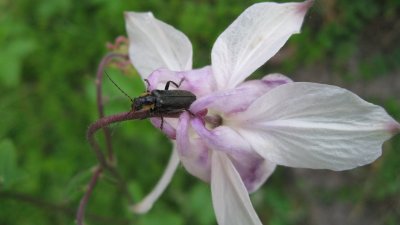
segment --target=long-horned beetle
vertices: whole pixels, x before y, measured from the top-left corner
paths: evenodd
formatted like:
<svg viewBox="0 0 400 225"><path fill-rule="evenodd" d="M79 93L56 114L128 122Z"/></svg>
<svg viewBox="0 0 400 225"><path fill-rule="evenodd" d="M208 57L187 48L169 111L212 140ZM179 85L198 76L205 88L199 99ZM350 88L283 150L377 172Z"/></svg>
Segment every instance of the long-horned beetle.
<svg viewBox="0 0 400 225"><path fill-rule="evenodd" d="M189 108L194 101L196 100L196 96L192 92L184 90L169 90L170 83L171 84L178 88L184 80L182 79L179 84L172 81L168 81L165 86L165 89L163 90L156 89L151 91L148 90L140 96L133 99L128 95L120 88L115 83L110 77L106 74L113 84L130 99L132 103L131 107L133 111L149 111L151 117L161 117L161 122L160 129L163 130L163 116L167 117L171 115L175 115L179 114L184 111L188 111L190 114ZM148 81L146 78L145 80L149 87L150 86Z"/></svg>
<svg viewBox="0 0 400 225"><path fill-rule="evenodd" d="M150 92L148 91L138 97L133 99L132 106L133 111L148 110L155 115L172 114L187 111L192 103L196 100L196 96L192 93L188 91L184 90L169 90L170 83L179 88L179 87L183 80L182 81L178 84L172 81L167 82L164 90L160 90L156 89ZM148 83L146 79L144 80Z"/></svg>

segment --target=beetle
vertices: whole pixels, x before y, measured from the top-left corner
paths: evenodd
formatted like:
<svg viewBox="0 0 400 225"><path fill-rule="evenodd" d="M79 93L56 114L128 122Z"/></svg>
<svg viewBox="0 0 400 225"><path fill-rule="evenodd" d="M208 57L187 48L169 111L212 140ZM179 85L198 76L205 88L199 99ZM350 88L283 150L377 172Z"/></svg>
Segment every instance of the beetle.
<svg viewBox="0 0 400 225"><path fill-rule="evenodd" d="M196 100L196 96L192 92L184 90L169 90L170 83L179 88L179 87L183 80L182 81L178 84L172 81L167 82L164 90L155 89L150 92L148 91L138 97L133 99L132 110L136 111L143 110L150 110L151 115L159 115L172 114L187 111L192 103ZM144 80L148 83L146 79Z"/></svg>
<svg viewBox="0 0 400 225"><path fill-rule="evenodd" d="M192 103L196 100L196 96L192 92L184 90L169 90L170 85L173 84L178 89L183 81L183 78L178 85L173 81L168 81L165 86L164 90L157 89L150 91L148 90L140 96L133 99L122 90L115 83L110 77L106 74L111 81L127 96L129 97L132 103L131 108L132 111L149 111L150 117L156 116L161 118L161 122L160 129L163 129L164 116L168 116L180 114L184 111L188 111L192 115L194 114L189 111L189 109ZM150 85L148 80L144 79L149 88Z"/></svg>

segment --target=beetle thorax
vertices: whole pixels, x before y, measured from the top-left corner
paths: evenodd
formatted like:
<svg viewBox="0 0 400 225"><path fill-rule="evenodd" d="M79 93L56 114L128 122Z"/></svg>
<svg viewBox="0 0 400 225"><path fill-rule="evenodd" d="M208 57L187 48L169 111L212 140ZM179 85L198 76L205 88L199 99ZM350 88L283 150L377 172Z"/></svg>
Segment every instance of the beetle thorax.
<svg viewBox="0 0 400 225"><path fill-rule="evenodd" d="M133 110L137 111L142 110L146 110L153 109L156 101L155 97L149 94L135 98L134 99L132 105Z"/></svg>

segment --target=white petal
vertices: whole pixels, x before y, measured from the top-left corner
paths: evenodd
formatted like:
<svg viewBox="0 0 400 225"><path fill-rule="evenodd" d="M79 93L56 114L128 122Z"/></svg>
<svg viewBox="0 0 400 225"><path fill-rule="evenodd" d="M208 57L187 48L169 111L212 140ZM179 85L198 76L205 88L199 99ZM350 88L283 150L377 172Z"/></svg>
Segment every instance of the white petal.
<svg viewBox="0 0 400 225"><path fill-rule="evenodd" d="M292 34L299 32L305 15L308 9L311 5L313 1L307 1L302 3L285 3L281 4L275 3L262 3L254 4L243 12L218 38L212 49L212 66L214 74L220 89L225 89L232 88L241 82L269 59L281 48Z"/></svg>
<svg viewBox="0 0 400 225"><path fill-rule="evenodd" d="M253 148L262 156L278 164L294 167L298 167L339 170L349 169L370 163L381 155L381 146L385 140L389 139L399 125L380 107L367 102L351 92L341 88L333 86L313 83L299 83L295 82L279 86L270 91L252 103L245 112L237 115L230 122L243 137L251 143Z"/></svg>
<svg viewBox="0 0 400 225"><path fill-rule="evenodd" d="M150 12L145 13L125 12L126 28L130 42L129 51L130 60L143 78L145 78L153 71L160 68L167 68L176 71L189 70L192 66L192 47L190 42L184 34L173 27L155 18Z"/></svg>
<svg viewBox="0 0 400 225"><path fill-rule="evenodd" d="M137 213L145 213L149 211L152 207L154 203L160 196L164 191L171 181L172 177L176 170L179 164L179 158L177 152L178 151L174 148L170 157L167 167L162 176L152 191L140 202L136 204L132 207L132 210Z"/></svg>
<svg viewBox="0 0 400 225"><path fill-rule="evenodd" d="M217 219L219 225L251 225L255 224L260 225L262 224L255 211L252 205L247 191L238 173L230 160L223 152L213 151L212 156L212 161L211 184L213 206Z"/></svg>

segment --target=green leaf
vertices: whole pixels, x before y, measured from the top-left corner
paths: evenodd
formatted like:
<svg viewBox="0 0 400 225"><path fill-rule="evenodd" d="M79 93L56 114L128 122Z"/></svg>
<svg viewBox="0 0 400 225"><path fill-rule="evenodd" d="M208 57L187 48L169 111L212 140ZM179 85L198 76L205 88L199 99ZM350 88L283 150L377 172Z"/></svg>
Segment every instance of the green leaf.
<svg viewBox="0 0 400 225"><path fill-rule="evenodd" d="M82 193L85 189L88 184L93 173L93 168L91 168L80 172L73 177L71 179L67 185L66 185L64 197L65 200L74 199L81 197Z"/></svg>
<svg viewBox="0 0 400 225"><path fill-rule="evenodd" d="M3 85L9 87L16 87L20 83L23 63L24 59L35 49L36 43L32 39L24 38L25 39L19 38L21 39L15 39L11 41L7 42L0 43L5 45L0 53L0 71L3 71L0 74L0 80Z"/></svg>
<svg viewBox="0 0 400 225"><path fill-rule="evenodd" d="M199 224L214 224L216 219L215 218L214 212L212 206L211 193L210 186L206 184L199 184L195 186L194 186L192 190L190 191L186 207L190 208L190 212L199 212L194 215Z"/></svg>
<svg viewBox="0 0 400 225"><path fill-rule="evenodd" d="M11 140L7 139L3 139L5 140L0 141L0 186L5 188L5 189L9 188L18 180L22 177L22 174L17 166L16 157L15 147Z"/></svg>
<svg viewBox="0 0 400 225"><path fill-rule="evenodd" d="M157 225L161 224L166 225L183 225L184 223L182 216L175 212L165 209L161 211L154 211L148 214L143 216L139 221L138 225Z"/></svg>

